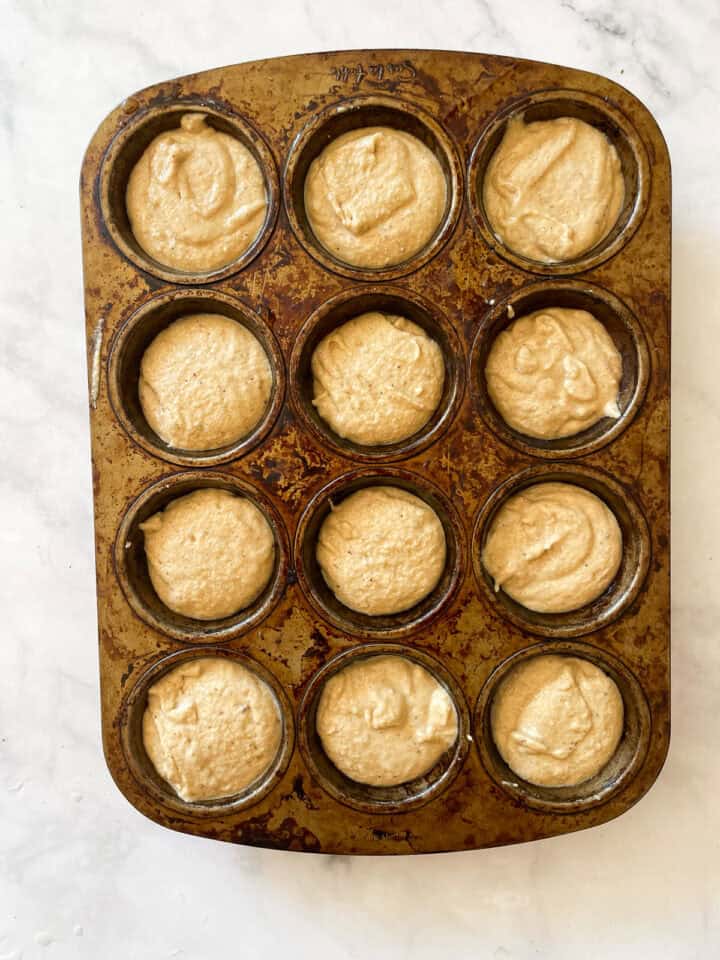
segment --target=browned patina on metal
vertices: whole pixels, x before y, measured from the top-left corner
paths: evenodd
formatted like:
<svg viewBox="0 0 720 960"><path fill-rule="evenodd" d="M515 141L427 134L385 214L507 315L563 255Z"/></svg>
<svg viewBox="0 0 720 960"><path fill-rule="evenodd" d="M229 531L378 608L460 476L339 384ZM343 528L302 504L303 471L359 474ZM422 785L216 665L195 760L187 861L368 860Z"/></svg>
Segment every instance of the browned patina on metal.
<svg viewBox="0 0 720 960"><path fill-rule="evenodd" d="M241 64L156 85L132 96L102 122L87 151L81 181L86 318L92 436L103 741L108 765L121 792L146 816L176 830L247 844L313 852L392 854L469 849L547 837L604 823L628 809L648 790L660 771L669 742L669 490L670 170L666 145L651 114L629 92L603 77L546 64L477 54L397 50L318 54ZM208 275L181 274L151 263L134 244L124 208L124 184L135 159L156 134L177 124L183 109L207 112L211 123L243 139L264 167L271 203L259 240L236 264ZM508 117L519 110L530 120L572 114L599 125L618 146L628 189L618 231L573 265L530 264L504 249L486 223L477 184ZM179 659L210 650L254 664L275 688L286 726L282 750L266 782L227 802L189 806L173 796L143 755L139 727L147 683ZM452 189L444 225L431 245L413 261L375 274L335 263L314 244L302 207L303 171L330 136L370 122L410 129L436 151ZM347 784L324 757L312 724L319 683L335 656L402 649L433 670L459 703L462 739L421 782L383 792ZM172 319L199 307L219 310L247 324L264 342L275 367L275 394L267 417L245 442L201 456L165 448L144 423L135 392L139 357L152 336ZM617 510L625 538L625 560L615 585L585 612L552 617L531 615L491 589L478 558L487 521L509 490L546 477L584 483ZM511 315L545 305L587 306L603 319L624 357L621 423L606 421L579 436L552 444L517 436L497 418L481 380L488 343ZM512 658L529 652L568 651L594 659L618 681L626 703L626 733L619 752L604 775L575 790L545 791L518 782L496 754L486 726L491 692ZM358 449L330 434L309 404L309 353L319 334L359 310L384 306L409 315L437 337L446 351L448 384L439 411L419 436L391 448ZM279 562L269 587L250 610L226 621L194 624L163 609L149 585L137 523L175 495L205 484L255 493L276 528ZM342 609L322 583L315 565L311 539L329 502L376 478L412 489L437 507L452 546L439 589L418 610L373 622Z"/></svg>

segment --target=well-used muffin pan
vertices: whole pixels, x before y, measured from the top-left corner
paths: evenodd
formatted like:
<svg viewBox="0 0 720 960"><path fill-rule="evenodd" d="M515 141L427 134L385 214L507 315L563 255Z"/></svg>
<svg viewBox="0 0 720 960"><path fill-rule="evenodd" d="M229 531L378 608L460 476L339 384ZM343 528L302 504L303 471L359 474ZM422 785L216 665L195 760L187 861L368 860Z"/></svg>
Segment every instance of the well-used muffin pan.
<svg viewBox="0 0 720 960"><path fill-rule="evenodd" d="M657 779L669 742L669 456L670 172L667 150L653 117L629 92L603 77L547 64L476 54L400 50L315 54L236 65L156 85L129 98L104 120L87 150L81 181L88 359L92 435L103 740L108 765L121 791L145 815L175 830L253 845L318 852L390 854L478 848L561 834L608 821L631 807ZM482 207L482 176L510 117L521 114L529 121L574 115L601 128L618 148L626 187L626 202L615 229L597 247L570 264L540 264L515 255L493 233ZM232 264L206 273L185 273L159 265L140 249L132 235L123 200L129 173L146 146L187 112L202 112L210 125L239 138L261 164L269 202L265 222L252 246ZM335 135L366 125L389 125L415 134L436 153L447 179L448 199L443 221L425 249L406 262L378 271L338 263L313 237L303 206L303 181L310 163ZM283 725L282 747L268 773L238 796L201 804L186 803L157 775L142 748L141 723L149 686L180 660L211 655L232 658L256 671L273 690ZM270 360L274 383L267 413L249 436L228 447L200 453L170 447L152 432L140 409L137 387L142 352L160 330L182 315L214 311L242 323L260 339ZM493 337L515 317L551 305L588 309L603 322L622 355L621 416L559 441L532 440L508 428L489 399L482 372ZM356 658L395 651L423 665L444 685L457 707L459 739L426 775L401 787L378 789L351 782L329 763L313 722L324 679ZM480 561L488 526L506 498L529 484L548 480L574 482L596 493L614 510L623 533L623 560L613 584L591 605L569 614L533 614L494 588ZM576 788L538 788L519 780L502 761L489 734L490 707L496 686L518 660L540 653L567 653L594 661L617 682L625 704L625 732L612 762L596 777ZM311 355L320 338L346 319L371 309L405 315L440 343L446 363L446 386L437 412L419 434L391 446L361 447L335 436L312 407ZM276 565L269 584L251 607L225 620L197 622L170 612L150 586L140 523L175 497L209 485L248 495L264 513L275 535ZM435 591L406 613L374 618L350 611L329 591L315 562L314 537L331 504L373 483L402 486L432 505L444 526L448 545L446 568Z"/></svg>

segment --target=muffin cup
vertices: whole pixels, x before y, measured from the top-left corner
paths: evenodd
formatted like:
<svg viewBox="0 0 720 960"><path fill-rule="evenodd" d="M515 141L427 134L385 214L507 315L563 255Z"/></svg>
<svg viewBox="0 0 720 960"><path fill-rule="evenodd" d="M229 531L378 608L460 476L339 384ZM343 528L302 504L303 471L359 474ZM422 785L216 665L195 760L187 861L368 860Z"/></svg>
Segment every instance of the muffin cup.
<svg viewBox="0 0 720 960"><path fill-rule="evenodd" d="M300 518L295 539L295 565L298 581L304 594L318 613L336 627L352 635L371 638L388 638L404 637L432 623L452 600L463 578L466 560L463 526L453 506L437 486L401 468L379 467L375 468L361 468L336 478L325 486L311 499ZM395 486L417 496L433 508L443 525L447 549L445 567L439 582L431 593L410 609L396 614L372 616L352 610L336 598L324 578L316 557L316 544L320 527L332 508L351 494L371 486Z"/></svg>
<svg viewBox="0 0 720 960"><path fill-rule="evenodd" d="M453 327L439 310L416 294L392 286L368 286L344 291L322 304L306 321L299 332L290 361L290 395L296 412L308 430L322 442L343 456L366 462L387 462L410 457L437 441L451 423L460 405L464 387L463 348ZM338 436L319 414L313 404L313 377L311 365L313 353L320 341L333 330L351 319L369 311L378 311L407 318L422 328L441 347L445 368L445 381L441 398L437 408L426 424L412 436L392 444L363 445Z"/></svg>
<svg viewBox="0 0 720 960"><path fill-rule="evenodd" d="M308 253L327 269L346 277L363 280L384 281L407 275L425 264L440 250L451 234L457 222L462 204L462 167L457 149L448 134L432 117L413 103L393 97L376 95L349 98L333 104L312 117L293 142L283 176L285 204L289 221L295 236ZM446 179L447 199L444 216L434 235L421 251L401 263L377 269L356 267L337 258L321 244L312 230L305 210L304 195L305 180L311 163L329 143L351 130L372 126L382 126L394 128L415 136L431 150L440 162Z"/></svg>
<svg viewBox="0 0 720 960"><path fill-rule="evenodd" d="M151 627L176 639L200 643L226 640L246 632L266 618L283 594L287 580L289 563L289 540L279 513L267 497L252 485L233 476L211 472L188 472L168 476L146 489L132 502L123 515L115 540L114 558L117 577L128 602L136 614ZM225 490L250 500L262 511L273 532L275 544L275 565L270 581L260 595L252 604L229 617L215 620L197 620L172 611L157 596L150 579L144 545L144 538L140 524L178 498L199 489L209 488Z"/></svg>
<svg viewBox="0 0 720 960"><path fill-rule="evenodd" d="M612 257L626 244L641 222L649 202L650 172L647 150L638 133L623 112L607 99L580 90L557 89L535 92L513 101L493 117L481 133L472 153L468 173L468 201L476 226L486 243L505 259L524 270L551 276L562 276L586 271ZM520 116L528 123L567 117L577 118L597 128L606 135L618 152L625 186L624 204L613 229L591 249L571 260L549 263L528 258L512 250L495 232L486 213L483 200L483 183L488 166L505 133L508 121Z"/></svg>
<svg viewBox="0 0 720 960"><path fill-rule="evenodd" d="M628 491L609 475L596 469L575 464L552 467L543 465L528 468L510 477L495 489L480 510L474 526L472 544L472 561L477 583L483 596L501 614L521 629L545 637L577 637L597 630L616 620L633 602L641 590L649 567L651 550L648 526L642 511ZM494 519L499 509L510 497L531 486L548 482L559 482L579 486L598 496L614 513L622 533L622 557L618 572L603 593L593 601L575 610L563 613L542 613L528 609L510 597L502 588L497 590L482 561L483 550Z"/></svg>
<svg viewBox="0 0 720 960"><path fill-rule="evenodd" d="M132 439L151 454L175 464L187 466L214 466L240 457L258 445L269 433L282 407L285 390L285 375L282 353L274 334L266 323L239 300L217 290L205 289L181 290L167 292L150 299L137 309L120 328L111 346L108 363L108 389L110 401L117 418ZM196 313L216 314L237 321L258 339L266 353L272 374L271 394L265 413L250 433L230 444L211 450L190 450L168 446L149 426L139 401L138 385L143 354L157 335L177 319Z"/></svg>
<svg viewBox="0 0 720 960"><path fill-rule="evenodd" d="M515 799L528 806L552 813L572 813L599 805L624 789L642 767L649 747L651 724L649 707L640 683L624 663L605 651L586 643L556 641L535 644L514 654L502 662L492 673L483 687L476 706L475 717L476 741L485 770L497 785ZM617 684L624 703L624 731L613 757L595 776L576 786L548 787L535 785L518 777L502 758L492 736L491 711L494 697L504 679L521 663L542 655L572 656L587 660L601 669Z"/></svg>
<svg viewBox="0 0 720 960"><path fill-rule="evenodd" d="M126 761L133 775L143 789L164 805L179 813L194 816L218 816L231 815L256 803L269 793L282 777L288 765L294 746L294 727L290 703L282 686L270 672L249 656L224 647L205 646L175 652L153 662L140 676L122 703L119 720L122 746ZM183 800L157 772L147 754L143 743L142 726L149 688L179 664L206 657L227 659L247 668L268 685L275 699L282 725L281 741L276 756L267 771L238 794L214 800L193 802Z"/></svg>
<svg viewBox="0 0 720 960"><path fill-rule="evenodd" d="M399 813L422 806L447 788L458 774L464 763L471 741L469 712L459 685L440 662L423 651L400 644L372 643L345 650L328 661L311 679L300 703L297 723L299 748L306 765L319 785L334 799L357 810L372 813ZM399 656L418 664L429 672L447 691L456 709L458 724L458 734L455 742L427 773L406 783L389 787L372 786L355 781L343 774L326 755L316 728L316 716L321 694L327 680L341 670L363 659L386 655Z"/></svg>
<svg viewBox="0 0 720 960"><path fill-rule="evenodd" d="M601 287L584 281L569 280L541 281L521 288L495 306L483 322L475 338L471 354L469 379L474 408L494 433L507 444L529 455L555 460L583 456L593 453L620 435L634 418L644 399L650 372L650 362L646 339L640 324L634 315L615 295ZM540 309L549 309L555 307L586 310L604 325L622 358L622 373L617 400L621 413L618 419L605 417L583 431L567 437L549 440L531 437L516 430L505 421L489 396L485 372L488 356L498 335L518 319Z"/></svg>
<svg viewBox="0 0 720 960"><path fill-rule="evenodd" d="M107 233L121 253L137 267L158 278L177 284L196 284L217 281L241 270L257 256L267 242L275 224L279 207L280 187L272 152L260 135L247 121L215 101L199 97L180 100L168 100L139 111L119 131L111 143L103 159L98 185L100 208ZM206 271L183 271L157 261L142 248L133 234L126 209L126 191L131 172L145 150L158 135L179 127L182 116L188 113L204 114L211 127L240 141L253 155L263 174L267 198L267 208L264 222L250 246L238 257L226 264Z"/></svg>

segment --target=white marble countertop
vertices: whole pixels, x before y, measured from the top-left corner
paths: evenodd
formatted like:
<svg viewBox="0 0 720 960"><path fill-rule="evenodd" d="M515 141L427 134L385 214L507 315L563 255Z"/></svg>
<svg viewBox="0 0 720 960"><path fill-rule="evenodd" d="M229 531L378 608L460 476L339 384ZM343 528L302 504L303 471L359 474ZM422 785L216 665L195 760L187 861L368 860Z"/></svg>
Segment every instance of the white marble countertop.
<svg viewBox="0 0 720 960"><path fill-rule="evenodd" d="M3 636L0 642L0 960L273 957L422 959L437 955L500 960L657 957L684 960L715 957L720 949L720 775L717 752L720 706L720 605L716 582L720 528L716 471L720 466L718 359L720 348L720 127L720 10L717 0L398 0L369 0L353 6L332 0L237 2L97 3L93 0L0 0L0 233L3 251L0 290L2 489ZM594 70L626 85L654 111L669 142L674 174L674 371L673 451L674 571L673 740L667 765L650 794L626 816L589 832L517 847L423 858L357 859L275 853L193 839L157 827L136 813L113 786L100 748L91 505L77 182L83 150L99 120L128 93L166 78L238 61L311 50L379 46L437 47L519 55Z"/></svg>

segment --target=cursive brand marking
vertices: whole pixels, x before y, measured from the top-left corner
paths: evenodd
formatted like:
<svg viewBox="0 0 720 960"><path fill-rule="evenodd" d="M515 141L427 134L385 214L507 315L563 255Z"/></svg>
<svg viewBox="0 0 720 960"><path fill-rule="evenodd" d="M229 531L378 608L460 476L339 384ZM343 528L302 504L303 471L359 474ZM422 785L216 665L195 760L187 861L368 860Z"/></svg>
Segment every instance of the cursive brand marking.
<svg viewBox="0 0 720 960"><path fill-rule="evenodd" d="M350 83L357 89L364 81L376 83L381 83L385 80L394 80L398 82L409 82L415 79L417 72L415 68L409 60L404 61L372 64L366 68L361 62L352 66L346 65L337 66L330 69L331 74L337 82Z"/></svg>

